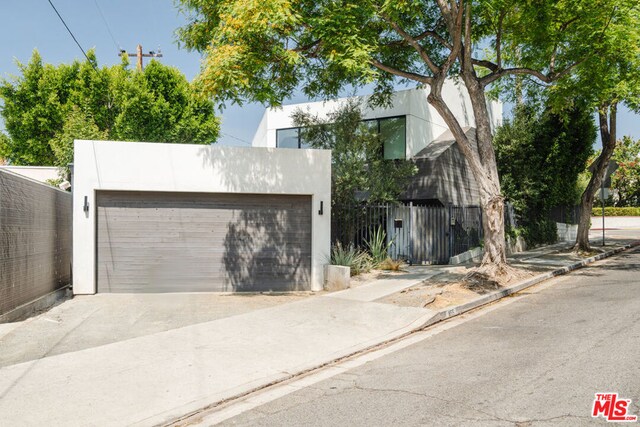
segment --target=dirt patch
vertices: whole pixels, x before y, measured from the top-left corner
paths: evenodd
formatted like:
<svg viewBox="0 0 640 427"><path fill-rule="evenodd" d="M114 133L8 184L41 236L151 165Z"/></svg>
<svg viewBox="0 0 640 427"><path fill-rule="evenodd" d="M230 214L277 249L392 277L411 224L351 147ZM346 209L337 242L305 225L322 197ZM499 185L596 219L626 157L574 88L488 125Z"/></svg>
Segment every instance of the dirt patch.
<svg viewBox="0 0 640 427"><path fill-rule="evenodd" d="M460 283L452 283L444 286L442 294L436 295L435 300L431 303L427 305L427 308L437 310L453 306L459 305L477 298L481 294L469 289Z"/></svg>
<svg viewBox="0 0 640 427"><path fill-rule="evenodd" d="M567 252L574 255L575 255L582 258L587 258L598 255L605 252L605 250L604 249L596 248L592 247L591 250L587 251L579 250L574 250L572 249Z"/></svg>
<svg viewBox="0 0 640 427"><path fill-rule="evenodd" d="M530 271L518 269L513 269L515 272L506 280L498 286L492 285L492 290L485 287L469 287L469 283L464 280L466 270L461 268L457 271L452 271L448 272L445 279L432 279L426 284L409 288L376 301L378 302L409 307L420 307L434 310L438 310L466 303L488 292L510 285L533 275Z"/></svg>
<svg viewBox="0 0 640 427"><path fill-rule="evenodd" d="M409 288L379 300L378 302L391 304L408 307L424 307L437 310L446 307L463 303L478 296L479 294L464 287L461 283L457 282L450 283L446 282L442 282L437 284L432 283L420 286Z"/></svg>

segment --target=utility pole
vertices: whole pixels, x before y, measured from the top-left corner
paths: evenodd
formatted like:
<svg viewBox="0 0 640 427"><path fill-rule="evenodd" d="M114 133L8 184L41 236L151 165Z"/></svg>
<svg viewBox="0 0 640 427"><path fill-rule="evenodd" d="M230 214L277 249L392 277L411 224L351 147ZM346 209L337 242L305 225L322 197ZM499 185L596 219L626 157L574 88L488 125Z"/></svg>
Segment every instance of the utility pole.
<svg viewBox="0 0 640 427"><path fill-rule="evenodd" d="M120 56L125 55L132 57L137 57L137 67L138 71L143 71L143 57L164 57L159 49L158 52L151 51L145 54L142 51L142 47L139 43L137 46L136 53L127 53L125 49L120 51Z"/></svg>

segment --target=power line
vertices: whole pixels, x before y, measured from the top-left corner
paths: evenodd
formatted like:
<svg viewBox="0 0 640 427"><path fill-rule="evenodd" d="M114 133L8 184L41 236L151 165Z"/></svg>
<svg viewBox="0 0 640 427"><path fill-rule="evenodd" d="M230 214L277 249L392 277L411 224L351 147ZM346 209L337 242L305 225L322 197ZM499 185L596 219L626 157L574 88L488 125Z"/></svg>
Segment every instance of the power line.
<svg viewBox="0 0 640 427"><path fill-rule="evenodd" d="M111 38L114 44L118 50L122 50L120 45L116 40L104 15L97 1L98 0L94 0L94 2L104 23Z"/></svg>
<svg viewBox="0 0 640 427"><path fill-rule="evenodd" d="M94 64L89 58L84 50L81 46L76 38L54 5L51 0L48 0L49 3L71 36L87 60L91 65L96 72L98 71Z"/></svg>
<svg viewBox="0 0 640 427"><path fill-rule="evenodd" d="M224 132L220 131L220 134L236 140L248 145L251 145L251 143L247 141L229 134Z"/></svg>

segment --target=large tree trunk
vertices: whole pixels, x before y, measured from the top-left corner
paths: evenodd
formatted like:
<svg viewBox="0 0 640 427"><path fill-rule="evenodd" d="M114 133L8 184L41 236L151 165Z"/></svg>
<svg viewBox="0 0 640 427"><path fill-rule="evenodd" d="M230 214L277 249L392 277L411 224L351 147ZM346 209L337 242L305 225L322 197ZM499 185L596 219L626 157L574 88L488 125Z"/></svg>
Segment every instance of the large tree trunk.
<svg viewBox="0 0 640 427"><path fill-rule="evenodd" d="M606 173L612 155L615 149L616 143L617 102L612 104L601 106L598 111L600 132L602 143L602 151L596 160L592 174L586 189L583 193L581 199L581 212L578 225L576 244L574 249L582 251L590 251L589 234L591 216L595 195L600 189Z"/></svg>
<svg viewBox="0 0 640 427"><path fill-rule="evenodd" d="M506 265L506 246L504 228L504 198L501 194L501 190L493 141L493 137L485 93L473 69L468 70L464 69L462 74L472 105L476 127L476 140L482 171L481 176L474 176L476 180L482 179L487 181L486 185L480 186L480 197L483 213L484 249L482 267L491 274L501 275L507 272Z"/></svg>
<svg viewBox="0 0 640 427"><path fill-rule="evenodd" d="M482 267L492 274L502 275L506 270L506 249L504 227L504 200L502 196L498 195L486 195L482 194L481 200L483 211L483 217L484 247L482 263Z"/></svg>
<svg viewBox="0 0 640 427"><path fill-rule="evenodd" d="M431 80L428 100L443 118L454 136L458 147L464 156L478 185L481 205L483 209L484 252L481 267L467 277L467 281L473 281L483 286L489 283L497 284L508 277L511 270L506 261L506 245L504 231L504 200L501 193L489 116L484 89L476 73L472 60L471 13L471 2L450 3L450 9L443 0L437 3L442 11L453 39L451 53L438 71L432 69L434 76ZM460 73L470 97L476 125L475 142L467 136L456 118L442 98L442 87L454 59L458 59L461 67Z"/></svg>
<svg viewBox="0 0 640 427"><path fill-rule="evenodd" d="M493 147L489 116L483 89L476 81L470 81L471 85L467 85L467 89L471 98L476 124L476 137L477 149L473 146L473 142L465 134L461 126L441 96L442 82L437 79L432 85L428 100L436 109L444 119L455 138L460 150L464 155L478 185L481 204L483 211L484 250L482 264L479 271L485 277L492 279L502 276L509 272L506 257L506 249L504 229L504 199L501 194L496 161Z"/></svg>

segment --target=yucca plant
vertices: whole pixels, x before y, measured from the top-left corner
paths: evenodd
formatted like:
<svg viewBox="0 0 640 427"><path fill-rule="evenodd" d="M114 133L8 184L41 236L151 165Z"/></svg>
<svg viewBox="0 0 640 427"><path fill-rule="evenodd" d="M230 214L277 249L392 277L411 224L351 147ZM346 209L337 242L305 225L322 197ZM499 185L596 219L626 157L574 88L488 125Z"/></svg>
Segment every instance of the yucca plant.
<svg viewBox="0 0 640 427"><path fill-rule="evenodd" d="M365 242L367 246L371 255L372 260L375 266L378 266L385 260L389 257L388 253L393 241L386 242L386 234L380 225L376 230L371 231L371 235L370 239Z"/></svg>
<svg viewBox="0 0 640 427"><path fill-rule="evenodd" d="M350 267L351 271L351 277L367 271L371 268L371 257L364 251L357 249L352 245L345 247L339 242L332 246L331 252L330 263L333 265L337 265Z"/></svg>

